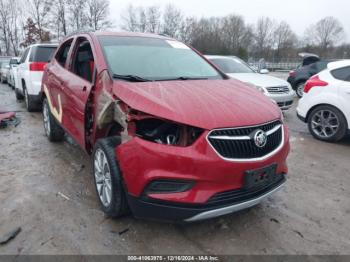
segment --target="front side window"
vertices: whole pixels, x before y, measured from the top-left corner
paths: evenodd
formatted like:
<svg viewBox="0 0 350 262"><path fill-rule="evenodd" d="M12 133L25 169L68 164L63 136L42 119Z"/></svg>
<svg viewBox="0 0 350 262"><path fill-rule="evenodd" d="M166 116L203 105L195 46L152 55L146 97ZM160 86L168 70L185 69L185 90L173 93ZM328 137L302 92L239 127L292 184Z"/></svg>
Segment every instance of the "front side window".
<svg viewBox="0 0 350 262"><path fill-rule="evenodd" d="M110 69L115 77L127 80L131 75L134 79L141 79L151 81L173 80L184 79L222 79L220 73L195 52L184 44L176 41L170 40L142 37L101 36L99 39L106 59Z"/></svg>
<svg viewBox="0 0 350 262"><path fill-rule="evenodd" d="M242 60L234 58L212 58L214 59L210 59L214 64L220 68L223 72L227 74L238 73L254 73L254 71L247 65Z"/></svg>
<svg viewBox="0 0 350 262"><path fill-rule="evenodd" d="M70 39L62 45L58 52L57 51L56 59L61 66L64 67L66 63L68 57L69 51L73 41L73 39Z"/></svg>
<svg viewBox="0 0 350 262"><path fill-rule="evenodd" d="M93 78L93 75L95 67L95 62L92 50L90 43L86 38L82 37L77 40L76 49L73 57L73 61L71 71L75 74L84 79L90 82L92 82Z"/></svg>

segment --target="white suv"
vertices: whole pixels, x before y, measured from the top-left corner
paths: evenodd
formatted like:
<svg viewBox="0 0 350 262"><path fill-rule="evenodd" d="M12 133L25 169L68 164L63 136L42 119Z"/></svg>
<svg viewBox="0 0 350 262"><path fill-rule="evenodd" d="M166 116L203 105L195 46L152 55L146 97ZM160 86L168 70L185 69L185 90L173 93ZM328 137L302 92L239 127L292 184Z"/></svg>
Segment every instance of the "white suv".
<svg viewBox="0 0 350 262"><path fill-rule="evenodd" d="M304 89L304 96L299 102L297 110L297 114L300 119L308 124L309 129L312 135L317 139L329 142L335 142L340 140L345 137L346 133L350 133L350 64L350 60L345 60L341 61L335 62L328 64L327 69L309 79L306 83Z"/></svg>
<svg viewBox="0 0 350 262"><path fill-rule="evenodd" d="M28 111L32 111L39 110L41 107L40 98L41 84L44 68L57 48L58 44L36 44L28 47L24 52L21 58L20 63L18 67L18 73L17 77L18 83L15 88L16 97L19 99L25 98L26 106Z"/></svg>

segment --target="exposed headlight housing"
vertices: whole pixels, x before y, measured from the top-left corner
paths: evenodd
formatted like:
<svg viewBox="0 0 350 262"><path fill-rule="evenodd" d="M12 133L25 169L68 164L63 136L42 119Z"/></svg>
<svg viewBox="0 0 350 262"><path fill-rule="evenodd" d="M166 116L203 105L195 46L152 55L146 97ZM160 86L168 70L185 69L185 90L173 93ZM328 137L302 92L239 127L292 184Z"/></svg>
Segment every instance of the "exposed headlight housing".
<svg viewBox="0 0 350 262"><path fill-rule="evenodd" d="M154 118L148 118L136 121L135 120L136 130L136 136L148 141L160 144L184 147L189 146L194 143L204 130L198 128L185 125L162 119Z"/></svg>

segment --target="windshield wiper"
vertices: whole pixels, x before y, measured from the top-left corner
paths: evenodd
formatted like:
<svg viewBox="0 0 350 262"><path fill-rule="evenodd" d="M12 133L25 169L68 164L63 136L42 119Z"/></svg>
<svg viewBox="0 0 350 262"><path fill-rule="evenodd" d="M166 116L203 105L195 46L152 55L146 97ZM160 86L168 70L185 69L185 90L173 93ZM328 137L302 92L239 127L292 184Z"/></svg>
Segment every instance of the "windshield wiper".
<svg viewBox="0 0 350 262"><path fill-rule="evenodd" d="M125 75L113 74L113 78L118 79L124 80L132 82L149 82L153 80L146 79L135 75Z"/></svg>
<svg viewBox="0 0 350 262"><path fill-rule="evenodd" d="M209 78L203 77L188 77L183 76L175 78L163 79L158 79L154 81L169 81L184 80L206 80Z"/></svg>

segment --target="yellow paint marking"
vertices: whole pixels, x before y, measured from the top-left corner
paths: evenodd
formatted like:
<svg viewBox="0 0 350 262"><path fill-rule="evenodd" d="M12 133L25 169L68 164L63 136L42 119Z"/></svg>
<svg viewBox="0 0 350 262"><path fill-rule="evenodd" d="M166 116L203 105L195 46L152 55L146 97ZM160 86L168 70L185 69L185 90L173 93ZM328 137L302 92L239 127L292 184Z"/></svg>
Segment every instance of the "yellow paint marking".
<svg viewBox="0 0 350 262"><path fill-rule="evenodd" d="M46 95L49 105L51 113L56 119L59 123L62 123L63 109L62 111L61 98L59 93L58 95L58 100L59 108L58 112L57 110L53 105L51 99L50 94L46 85L44 85L44 91Z"/></svg>

